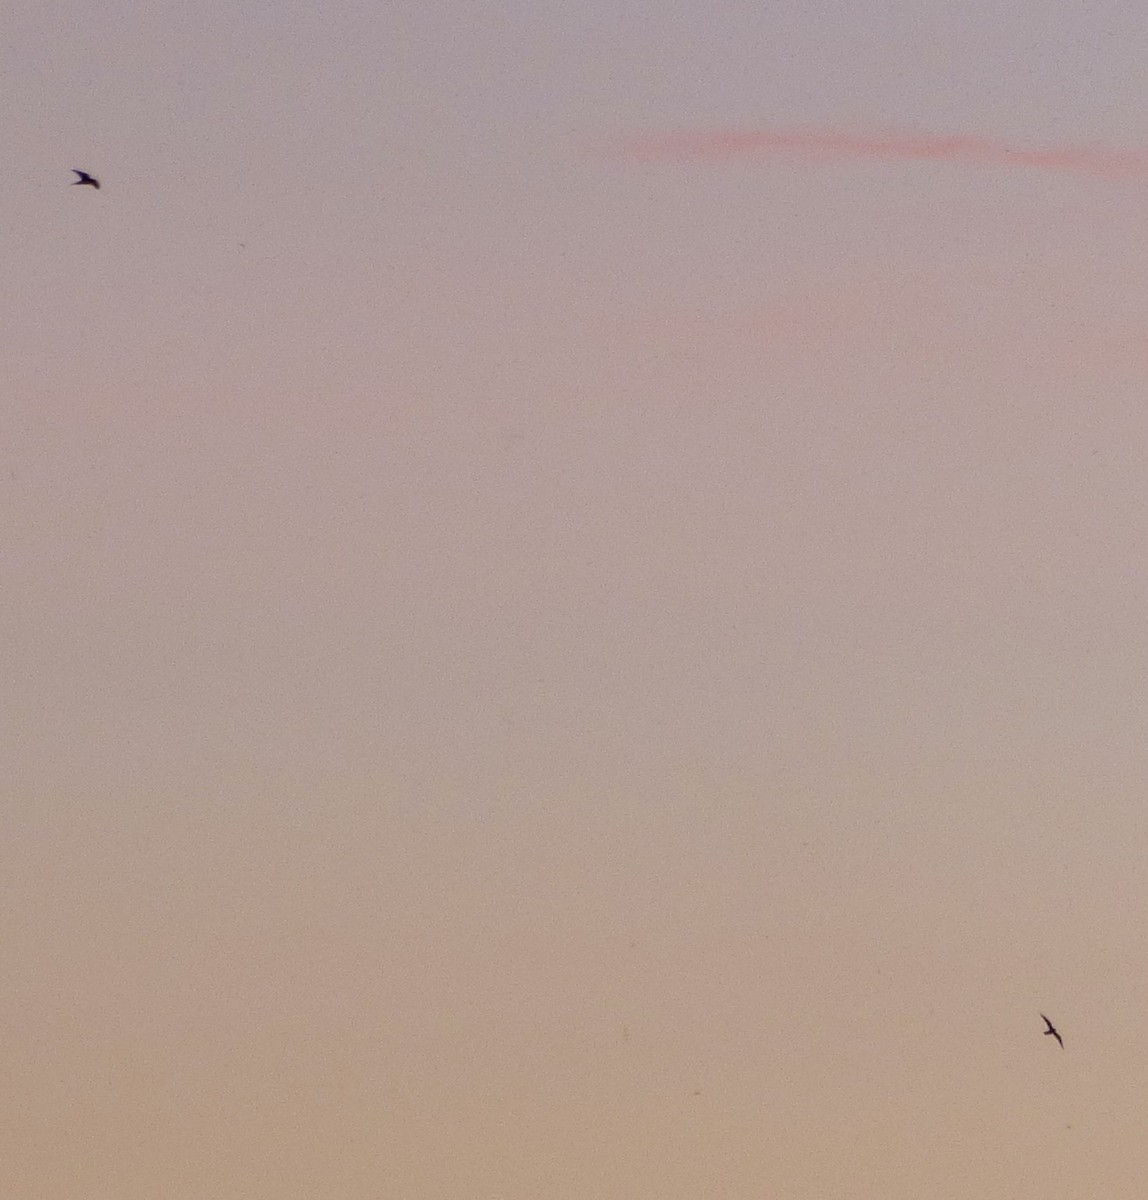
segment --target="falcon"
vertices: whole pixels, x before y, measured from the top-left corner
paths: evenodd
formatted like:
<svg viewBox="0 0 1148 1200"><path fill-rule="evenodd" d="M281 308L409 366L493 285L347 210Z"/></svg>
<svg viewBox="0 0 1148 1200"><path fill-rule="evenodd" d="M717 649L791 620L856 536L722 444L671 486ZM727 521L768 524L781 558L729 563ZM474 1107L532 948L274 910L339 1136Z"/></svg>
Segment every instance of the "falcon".
<svg viewBox="0 0 1148 1200"><path fill-rule="evenodd" d="M1043 1032L1045 1036L1053 1036L1063 1050L1064 1046L1063 1040L1060 1034L1046 1015L1041 1012L1041 1016L1045 1022L1046 1028Z"/></svg>
<svg viewBox="0 0 1148 1200"><path fill-rule="evenodd" d="M77 175L77 179L73 181L73 186L90 186L98 190L100 187L100 181L84 171L72 168L73 173Z"/></svg>

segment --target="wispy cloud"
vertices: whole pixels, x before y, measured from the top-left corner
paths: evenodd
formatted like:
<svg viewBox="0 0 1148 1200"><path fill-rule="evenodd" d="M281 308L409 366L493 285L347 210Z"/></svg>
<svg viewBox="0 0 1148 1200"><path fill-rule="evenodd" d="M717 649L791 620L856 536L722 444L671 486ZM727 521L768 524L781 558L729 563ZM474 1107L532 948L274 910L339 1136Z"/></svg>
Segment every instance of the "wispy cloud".
<svg viewBox="0 0 1148 1200"><path fill-rule="evenodd" d="M717 160L738 157L784 156L799 162L862 159L889 161L936 161L1069 172L1115 180L1135 178L1148 174L1148 153L1082 145L1024 147L973 135L904 134L900 133L860 134L822 129L769 129L753 130L719 129L677 132L626 139L619 148L624 157L646 161L677 159Z"/></svg>

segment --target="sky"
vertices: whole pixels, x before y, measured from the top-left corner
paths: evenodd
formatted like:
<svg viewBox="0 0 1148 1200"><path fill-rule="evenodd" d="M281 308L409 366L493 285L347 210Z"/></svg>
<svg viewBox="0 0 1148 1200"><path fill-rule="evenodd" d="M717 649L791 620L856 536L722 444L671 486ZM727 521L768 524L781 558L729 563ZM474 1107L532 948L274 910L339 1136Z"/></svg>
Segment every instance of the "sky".
<svg viewBox="0 0 1148 1200"><path fill-rule="evenodd" d="M1148 13L1134 3L714 3L165 3L8 0L0 19L6 158L0 338L0 946L0 1193L39 1200L832 1200L1140 1198L1148 1170L1146 686L1148 506ZM100 178L101 190L71 186L73 167Z"/></svg>

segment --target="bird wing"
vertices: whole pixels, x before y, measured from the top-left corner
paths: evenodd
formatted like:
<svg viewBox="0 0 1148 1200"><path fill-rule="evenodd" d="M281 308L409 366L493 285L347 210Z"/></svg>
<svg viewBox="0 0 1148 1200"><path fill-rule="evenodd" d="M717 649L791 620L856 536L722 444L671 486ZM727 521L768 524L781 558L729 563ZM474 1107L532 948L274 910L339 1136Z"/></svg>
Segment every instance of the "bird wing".
<svg viewBox="0 0 1148 1200"><path fill-rule="evenodd" d="M1054 1027L1052 1023L1048 1017L1045 1014L1041 1013L1039 1014L1045 1022L1047 1027L1047 1032L1055 1032Z"/></svg>

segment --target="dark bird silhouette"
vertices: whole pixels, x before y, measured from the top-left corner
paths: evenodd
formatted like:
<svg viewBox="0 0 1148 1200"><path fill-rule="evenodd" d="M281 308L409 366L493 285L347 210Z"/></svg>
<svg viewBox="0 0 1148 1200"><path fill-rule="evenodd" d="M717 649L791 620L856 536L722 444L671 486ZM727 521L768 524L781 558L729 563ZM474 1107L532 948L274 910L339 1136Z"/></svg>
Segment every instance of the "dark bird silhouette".
<svg viewBox="0 0 1148 1200"><path fill-rule="evenodd" d="M1060 1034L1046 1015L1041 1012L1041 1016L1045 1022L1047 1028L1043 1031L1045 1036L1053 1036L1063 1050L1064 1046L1063 1040Z"/></svg>
<svg viewBox="0 0 1148 1200"><path fill-rule="evenodd" d="M73 186L79 186L88 185L98 190L100 187L100 181L84 171L72 168L73 172L79 177L73 182Z"/></svg>

